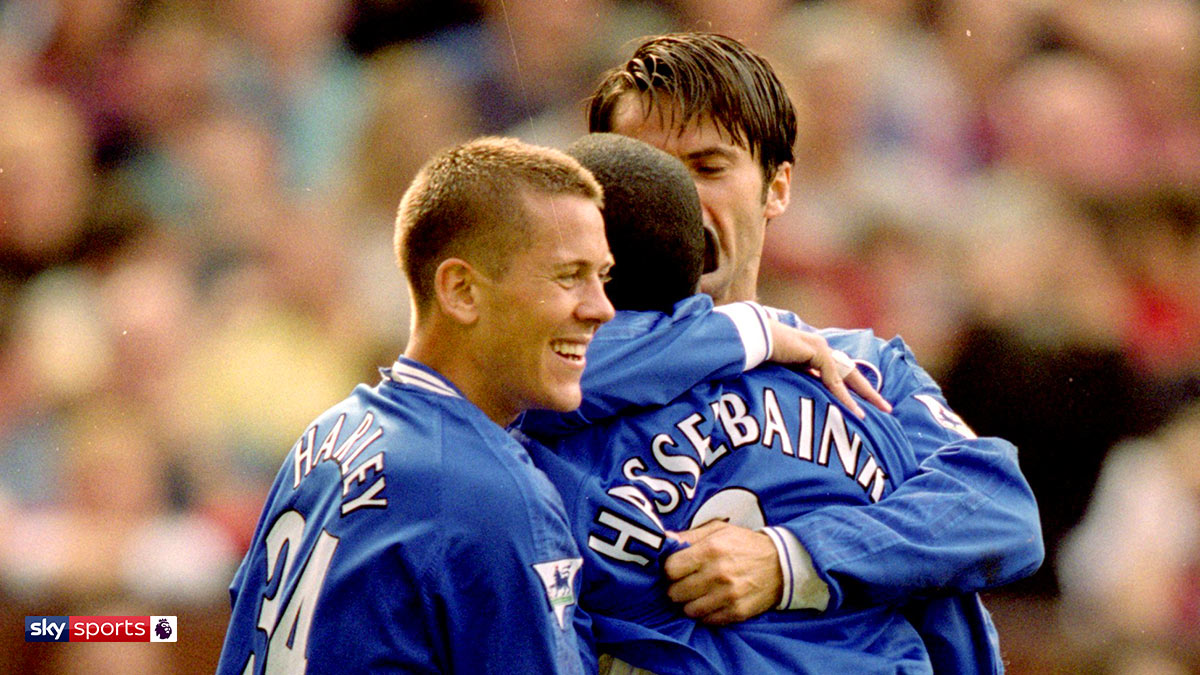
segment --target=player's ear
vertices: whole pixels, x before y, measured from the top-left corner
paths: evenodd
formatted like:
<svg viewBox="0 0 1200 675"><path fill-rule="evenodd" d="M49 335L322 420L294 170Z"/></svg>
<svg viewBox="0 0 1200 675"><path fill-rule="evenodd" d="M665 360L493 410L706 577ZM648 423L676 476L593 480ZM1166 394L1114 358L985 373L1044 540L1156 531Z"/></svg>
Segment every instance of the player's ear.
<svg viewBox="0 0 1200 675"><path fill-rule="evenodd" d="M766 187L765 217L769 220L783 214L789 204L792 166L791 162L784 162L777 167L773 175L769 180Z"/></svg>
<svg viewBox="0 0 1200 675"><path fill-rule="evenodd" d="M447 258L440 263L435 272L434 289L436 301L442 312L460 322L468 325L474 323L479 318L479 282L478 273L470 263L458 258Z"/></svg>

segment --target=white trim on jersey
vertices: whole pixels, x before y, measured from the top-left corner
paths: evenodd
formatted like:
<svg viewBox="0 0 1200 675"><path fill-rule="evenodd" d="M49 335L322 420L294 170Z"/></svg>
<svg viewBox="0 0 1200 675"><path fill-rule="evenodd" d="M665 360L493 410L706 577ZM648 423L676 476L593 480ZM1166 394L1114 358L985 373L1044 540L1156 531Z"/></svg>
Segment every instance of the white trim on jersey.
<svg viewBox="0 0 1200 675"><path fill-rule="evenodd" d="M462 396L450 386L431 375L419 369L397 361L393 364L390 374L391 378L398 383L414 386L439 394L456 398L462 398Z"/></svg>
<svg viewBox="0 0 1200 675"><path fill-rule="evenodd" d="M725 315L732 320L741 338L746 354L743 371L748 371L769 359L773 351L773 344L768 322L769 318L766 310L756 302L742 301L716 307L714 311Z"/></svg>

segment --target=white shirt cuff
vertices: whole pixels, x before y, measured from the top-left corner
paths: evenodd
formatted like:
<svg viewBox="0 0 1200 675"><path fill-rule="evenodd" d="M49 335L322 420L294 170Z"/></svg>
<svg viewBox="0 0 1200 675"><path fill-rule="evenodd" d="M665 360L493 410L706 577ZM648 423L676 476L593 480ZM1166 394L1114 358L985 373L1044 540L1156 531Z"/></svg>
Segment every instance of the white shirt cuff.
<svg viewBox="0 0 1200 675"><path fill-rule="evenodd" d="M830 596L828 585L817 575L810 556L801 543L790 531L781 527L767 527L760 530L769 536L774 544L778 553L783 574L783 586L780 603L776 609L783 610L812 609L823 611L828 607Z"/></svg>
<svg viewBox="0 0 1200 675"><path fill-rule="evenodd" d="M742 301L716 307L715 311L728 316L733 322L741 338L746 353L744 371L748 371L770 358L773 350L773 345L768 321L769 317L767 311L757 303L749 301Z"/></svg>

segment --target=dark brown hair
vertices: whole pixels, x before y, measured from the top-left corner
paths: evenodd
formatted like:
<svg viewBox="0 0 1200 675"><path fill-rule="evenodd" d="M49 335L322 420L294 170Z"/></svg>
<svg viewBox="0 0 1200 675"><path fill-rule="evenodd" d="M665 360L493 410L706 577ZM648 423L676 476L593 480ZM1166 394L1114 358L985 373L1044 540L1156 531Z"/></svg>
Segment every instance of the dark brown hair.
<svg viewBox="0 0 1200 675"><path fill-rule="evenodd" d="M648 96L646 112L670 110L681 117L670 121L680 129L707 116L737 144L748 149L759 161L765 180L769 180L781 164L794 161L794 147L797 131L796 111L784 87L768 62L734 39L714 33L673 33L649 38L640 45L626 63L607 72L588 101L588 122L590 132L612 131L612 115L621 96L629 91Z"/></svg>

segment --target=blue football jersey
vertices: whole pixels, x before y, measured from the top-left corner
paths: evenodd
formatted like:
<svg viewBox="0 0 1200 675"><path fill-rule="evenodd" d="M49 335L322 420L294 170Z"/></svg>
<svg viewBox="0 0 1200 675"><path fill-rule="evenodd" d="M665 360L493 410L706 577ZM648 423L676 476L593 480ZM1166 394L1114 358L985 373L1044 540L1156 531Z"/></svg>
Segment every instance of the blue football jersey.
<svg viewBox="0 0 1200 675"><path fill-rule="evenodd" d="M233 610L217 672L230 674L292 672L329 673L582 673L580 654L573 622L581 561L558 494L520 446L442 376L416 362L401 357L376 387L358 386L349 397L319 417L290 450L270 492L251 545L230 587Z"/></svg>
<svg viewBox="0 0 1200 675"><path fill-rule="evenodd" d="M738 624L712 628L697 624L666 596L661 561L674 550L663 532L690 528L716 518L768 532L784 552L794 549L789 530L777 526L827 505L860 507L881 501L918 468L916 458L894 418L873 410L861 421L835 401L817 378L776 366L763 366L744 375L699 384L664 407L640 412L552 441L548 448L529 441L530 453L559 488L585 557L581 606L591 617L596 648L656 673L931 673L924 642L896 604L844 602L830 611L772 611ZM790 570L785 570L784 605L788 602Z"/></svg>
<svg viewBox="0 0 1200 675"><path fill-rule="evenodd" d="M900 604L923 638L938 673L1002 672L996 630L975 592L1021 579L1036 570L1044 555L1036 502L1018 466L1016 448L1000 438L978 438L947 405L938 386L919 366L902 339L881 340L867 330L820 330L833 347L848 353L894 408L893 416L918 463L915 473L876 502L865 505L831 504L803 512L773 529L790 533L806 551L831 592L829 607L834 610L847 602ZM745 348L739 348L719 321L695 322L690 330L663 331L663 327L712 310L707 296L697 296L678 305L672 318L653 313L621 312L600 330L588 353L589 364L584 376L586 415L577 413L564 422L562 417L544 413L521 419L521 429L543 438L554 438L589 423L607 422L618 415L667 404L690 384L730 375L761 360L763 344L756 340L755 324L769 317L807 328L792 314L741 302L719 308L734 319ZM764 347L770 353L769 332ZM599 339L606 330L611 339Z"/></svg>

